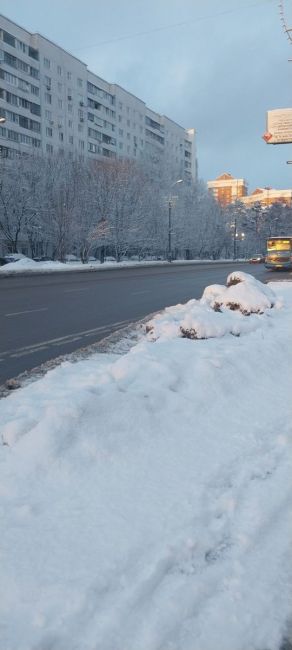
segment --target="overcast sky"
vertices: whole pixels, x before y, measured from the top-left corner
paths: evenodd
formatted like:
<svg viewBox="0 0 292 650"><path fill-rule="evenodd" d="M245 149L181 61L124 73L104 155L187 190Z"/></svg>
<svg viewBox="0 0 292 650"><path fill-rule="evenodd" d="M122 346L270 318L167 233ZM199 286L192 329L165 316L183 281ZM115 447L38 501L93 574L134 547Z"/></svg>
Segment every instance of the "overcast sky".
<svg viewBox="0 0 292 650"><path fill-rule="evenodd" d="M267 146L261 138L265 130L266 109L292 107L292 63L287 62L292 56L292 47L282 30L277 0L0 0L1 12L30 31L41 33L85 62L91 70L108 81L118 83L142 99L153 109L170 117L185 127L194 127L197 132L197 151L200 177L207 181L225 171L247 179L250 192L257 186L292 187L292 166L286 164L286 160L292 159L292 145ZM292 28L292 12L286 19ZM291 0L286 0L288 11L292 4Z"/></svg>

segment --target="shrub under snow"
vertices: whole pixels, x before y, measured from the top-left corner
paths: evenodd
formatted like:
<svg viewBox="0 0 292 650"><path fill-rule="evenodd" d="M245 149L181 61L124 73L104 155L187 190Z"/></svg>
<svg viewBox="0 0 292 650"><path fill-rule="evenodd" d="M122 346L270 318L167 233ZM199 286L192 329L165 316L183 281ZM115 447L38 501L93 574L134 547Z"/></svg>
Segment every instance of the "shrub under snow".
<svg viewBox="0 0 292 650"><path fill-rule="evenodd" d="M193 339L203 339L215 337L221 337L229 333L236 336L254 330L260 325L259 314L263 314L266 310L272 308L275 303L275 295L271 289L248 274L241 272L236 272L229 275L227 279L227 286L219 285L212 285L206 288L200 300L191 300L185 304L168 308L153 318L146 326L146 330L150 339L185 337ZM252 317L246 320L247 315Z"/></svg>

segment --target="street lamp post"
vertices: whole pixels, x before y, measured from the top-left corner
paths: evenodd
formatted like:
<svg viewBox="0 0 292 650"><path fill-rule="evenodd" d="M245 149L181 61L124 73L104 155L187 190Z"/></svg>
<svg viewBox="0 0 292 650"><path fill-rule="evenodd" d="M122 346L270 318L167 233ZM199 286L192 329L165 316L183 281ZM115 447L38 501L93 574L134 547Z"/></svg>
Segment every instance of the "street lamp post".
<svg viewBox="0 0 292 650"><path fill-rule="evenodd" d="M168 262L172 262L172 212L173 198L170 194L168 201L168 245L167 258ZM183 183L183 179L178 179L178 180L174 182L171 186L172 187L178 184L179 184Z"/></svg>
<svg viewBox="0 0 292 650"><path fill-rule="evenodd" d="M237 227L237 220L235 216L234 223L232 224L233 230L233 258L234 260L237 259L237 242L240 241L244 241L245 237L245 233L243 232L238 232Z"/></svg>
<svg viewBox="0 0 292 650"><path fill-rule="evenodd" d="M233 258L235 261L236 257L236 254L237 250L236 246L237 242L237 221L235 217L234 221L234 225L233 240Z"/></svg>

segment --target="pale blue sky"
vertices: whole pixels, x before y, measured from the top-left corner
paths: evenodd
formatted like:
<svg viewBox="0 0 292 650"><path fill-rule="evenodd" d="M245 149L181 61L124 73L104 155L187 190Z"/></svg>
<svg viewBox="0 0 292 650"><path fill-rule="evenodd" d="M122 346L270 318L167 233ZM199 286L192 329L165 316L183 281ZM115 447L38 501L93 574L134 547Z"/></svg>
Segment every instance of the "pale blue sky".
<svg viewBox="0 0 292 650"><path fill-rule="evenodd" d="M251 192L256 186L292 187L292 166L286 165L286 159L292 159L292 144L279 146L266 145L261 137L265 130L265 114L267 109L292 106L292 62L288 64L288 58L292 58L292 48L282 30L277 0L26 0L1 0L1 12L30 31L37 31L66 49L84 61L92 71L109 81L118 83L141 98L153 109L165 114L186 127L194 127L197 131L197 146L200 176L205 180L212 179L225 170L238 177L246 177ZM114 41L129 34L131 38Z"/></svg>

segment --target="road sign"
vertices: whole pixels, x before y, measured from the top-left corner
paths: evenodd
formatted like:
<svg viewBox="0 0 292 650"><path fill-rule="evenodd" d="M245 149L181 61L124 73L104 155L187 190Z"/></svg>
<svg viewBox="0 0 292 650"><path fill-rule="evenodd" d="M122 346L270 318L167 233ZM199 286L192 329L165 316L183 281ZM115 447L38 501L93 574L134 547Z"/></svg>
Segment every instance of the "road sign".
<svg viewBox="0 0 292 650"><path fill-rule="evenodd" d="M285 144L292 143L292 108L287 108L285 109L280 109L272 110L267 112L267 129L264 135L262 136L267 144Z"/></svg>

